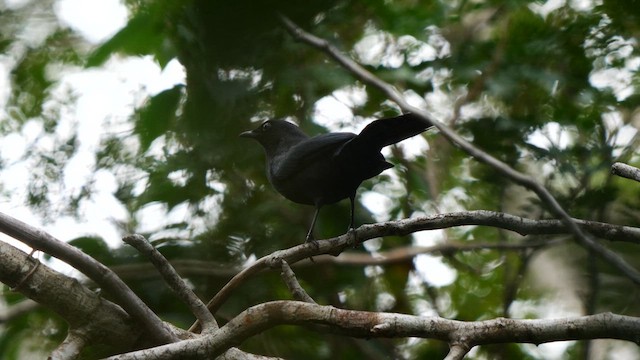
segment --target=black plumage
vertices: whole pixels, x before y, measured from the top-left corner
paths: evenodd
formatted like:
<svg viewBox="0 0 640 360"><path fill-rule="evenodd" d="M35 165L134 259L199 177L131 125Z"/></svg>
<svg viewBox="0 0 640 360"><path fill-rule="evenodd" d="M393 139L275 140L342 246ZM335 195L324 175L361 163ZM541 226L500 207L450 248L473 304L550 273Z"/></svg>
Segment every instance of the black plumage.
<svg viewBox="0 0 640 360"><path fill-rule="evenodd" d="M354 202L357 189L363 181L379 174L386 169L393 167L381 154L381 149L421 133L433 125L412 114L405 114L396 117L377 120L369 124L358 134L346 132L329 133L311 137L304 134L298 126L283 120L268 120L252 131L243 132L240 136L256 139L263 147L266 155L268 179L277 191L293 202L315 206L316 210L307 237L307 241L311 239L314 226L321 206L334 203L346 198L350 198L351 212L349 229L354 227Z"/></svg>

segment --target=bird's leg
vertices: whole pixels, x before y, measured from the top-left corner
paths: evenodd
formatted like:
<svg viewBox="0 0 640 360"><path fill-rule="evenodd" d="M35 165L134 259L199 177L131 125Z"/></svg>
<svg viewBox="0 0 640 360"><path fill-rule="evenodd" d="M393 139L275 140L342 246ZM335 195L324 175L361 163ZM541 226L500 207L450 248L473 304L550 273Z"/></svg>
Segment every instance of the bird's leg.
<svg viewBox="0 0 640 360"><path fill-rule="evenodd" d="M318 217L320 209L320 206L316 205L315 211L309 230L306 236L305 242L315 241L314 240L313 232L315 225L316 221Z"/></svg>
<svg viewBox="0 0 640 360"><path fill-rule="evenodd" d="M349 197L350 201L350 221L348 231L354 229L354 222L355 210L354 212L355 206L355 193Z"/></svg>
<svg viewBox="0 0 640 360"><path fill-rule="evenodd" d="M354 225L355 209L355 193L349 197L350 201L350 220L349 227L347 231L347 233L350 237L349 242L352 247L355 247L356 243L356 237Z"/></svg>

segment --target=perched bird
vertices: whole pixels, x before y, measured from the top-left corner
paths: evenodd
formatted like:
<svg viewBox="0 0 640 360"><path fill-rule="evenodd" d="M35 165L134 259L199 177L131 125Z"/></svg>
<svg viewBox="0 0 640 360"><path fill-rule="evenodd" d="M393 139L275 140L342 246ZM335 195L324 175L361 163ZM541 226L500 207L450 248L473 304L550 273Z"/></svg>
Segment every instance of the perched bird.
<svg viewBox="0 0 640 360"><path fill-rule="evenodd" d="M335 203L349 197L351 206L349 230L354 227L354 203L357 189L362 182L379 174L386 169L393 167L391 163L387 162L381 153L381 149L423 132L433 125L410 113L395 117L377 120L366 126L358 135L347 132L328 133L312 137L307 136L298 126L283 120L267 120L256 129L241 133L240 136L255 139L263 146L266 155L267 169L267 177L275 189L286 198L297 203L315 206L315 213L305 241L313 239L313 230L320 210L323 205Z"/></svg>

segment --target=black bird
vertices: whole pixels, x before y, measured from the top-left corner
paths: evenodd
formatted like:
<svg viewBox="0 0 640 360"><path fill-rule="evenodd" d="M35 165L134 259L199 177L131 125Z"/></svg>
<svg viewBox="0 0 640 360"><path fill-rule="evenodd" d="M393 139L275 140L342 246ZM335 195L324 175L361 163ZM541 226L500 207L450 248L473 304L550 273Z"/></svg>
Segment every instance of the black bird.
<svg viewBox="0 0 640 360"><path fill-rule="evenodd" d="M256 139L263 147L266 155L268 179L275 189L286 198L297 203L315 206L315 213L305 241L312 239L312 233L321 207L349 197L351 208L349 230L354 227L354 202L357 189L362 182L379 174L394 165L387 162L381 153L382 148L421 133L433 125L412 114L405 114L396 117L377 120L366 126L358 135L347 132L328 133L309 138L298 126L283 120L268 120L252 131L243 132L239 136Z"/></svg>

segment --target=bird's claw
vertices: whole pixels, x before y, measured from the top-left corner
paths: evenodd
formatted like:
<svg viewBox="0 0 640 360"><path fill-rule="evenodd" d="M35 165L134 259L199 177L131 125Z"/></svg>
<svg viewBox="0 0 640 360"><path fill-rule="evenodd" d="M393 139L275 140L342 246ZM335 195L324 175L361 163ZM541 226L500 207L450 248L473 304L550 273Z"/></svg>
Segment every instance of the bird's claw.
<svg viewBox="0 0 640 360"><path fill-rule="evenodd" d="M353 248L355 248L357 245L357 233L355 228L351 227L350 226L346 233L347 237L347 245Z"/></svg>
<svg viewBox="0 0 640 360"><path fill-rule="evenodd" d="M305 240L305 244L309 244L315 248L316 250L319 249L319 245L317 241L312 235L310 236L308 235ZM314 259L310 255L309 260L313 263L315 263Z"/></svg>

